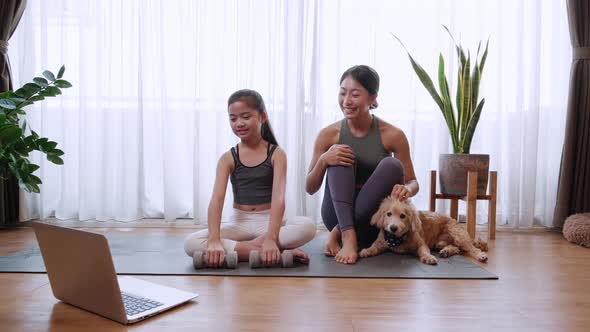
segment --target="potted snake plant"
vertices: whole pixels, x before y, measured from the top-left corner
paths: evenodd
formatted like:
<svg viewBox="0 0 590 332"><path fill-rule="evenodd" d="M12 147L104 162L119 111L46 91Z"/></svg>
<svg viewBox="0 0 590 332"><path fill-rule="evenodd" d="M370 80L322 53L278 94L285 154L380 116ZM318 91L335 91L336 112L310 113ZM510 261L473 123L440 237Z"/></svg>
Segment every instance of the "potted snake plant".
<svg viewBox="0 0 590 332"><path fill-rule="evenodd" d="M489 164L489 154L470 154L472 140L480 118L481 113L485 103L485 98L478 100L481 78L487 56L489 39L480 58L480 42L474 59L471 58L471 53L462 46L457 44L447 27L443 25L453 41L455 45L457 56L457 82L456 93L453 100L445 72L444 56L440 52L438 67L438 91L428 73L414 59L398 37L394 36L404 48L408 55L414 71L441 111L449 132L453 148L453 154L439 154L439 177L442 194L465 195L467 187L467 171L478 171L478 196L486 193L487 187Z"/></svg>

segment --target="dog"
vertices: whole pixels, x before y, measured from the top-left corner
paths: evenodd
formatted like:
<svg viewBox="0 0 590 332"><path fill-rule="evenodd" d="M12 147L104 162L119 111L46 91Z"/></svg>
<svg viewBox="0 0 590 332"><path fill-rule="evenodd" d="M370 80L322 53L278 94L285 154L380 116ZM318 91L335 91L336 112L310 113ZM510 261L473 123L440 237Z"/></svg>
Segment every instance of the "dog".
<svg viewBox="0 0 590 332"><path fill-rule="evenodd" d="M456 220L441 214L427 211L417 211L413 204L407 200L403 202L389 196L383 200L378 210L371 218L370 224L380 229L379 235L369 248L361 250L360 257L364 258L377 255L388 249L396 253L409 253L416 254L422 263L433 265L437 264L437 258L431 254L431 249L439 249L439 257L446 258L458 254L463 251L481 262L487 262L488 257L484 251L487 251L487 243L479 238L473 241L467 232Z"/></svg>

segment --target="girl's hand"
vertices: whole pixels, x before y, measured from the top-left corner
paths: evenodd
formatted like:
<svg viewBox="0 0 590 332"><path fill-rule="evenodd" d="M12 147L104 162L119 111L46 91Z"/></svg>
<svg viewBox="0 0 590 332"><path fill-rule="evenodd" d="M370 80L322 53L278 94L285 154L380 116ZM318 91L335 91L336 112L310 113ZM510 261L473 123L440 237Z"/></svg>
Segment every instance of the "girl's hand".
<svg viewBox="0 0 590 332"><path fill-rule="evenodd" d="M262 257L262 263L266 265L277 265L280 261L280 251L278 246L275 241L269 239L265 239L262 246L261 259Z"/></svg>
<svg viewBox="0 0 590 332"><path fill-rule="evenodd" d="M399 201L403 201L410 197L410 192L406 186L400 184L396 184L393 188L391 195L393 197L399 199Z"/></svg>
<svg viewBox="0 0 590 332"><path fill-rule="evenodd" d="M355 156L352 150L349 146L340 144L333 144L327 151L323 153L320 157L327 165L332 166L351 166L354 162Z"/></svg>
<svg viewBox="0 0 590 332"><path fill-rule="evenodd" d="M207 250L205 254L205 259L207 266L212 267L222 266L224 261L225 255L225 251L221 243L220 238L215 240L209 240Z"/></svg>

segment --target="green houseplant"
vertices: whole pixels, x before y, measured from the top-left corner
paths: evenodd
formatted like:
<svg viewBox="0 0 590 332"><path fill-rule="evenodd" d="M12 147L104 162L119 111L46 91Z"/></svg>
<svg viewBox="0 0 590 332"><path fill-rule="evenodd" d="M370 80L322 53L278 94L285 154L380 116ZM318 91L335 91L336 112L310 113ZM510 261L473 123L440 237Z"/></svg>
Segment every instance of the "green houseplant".
<svg viewBox="0 0 590 332"><path fill-rule="evenodd" d="M39 135L29 127L23 117L26 113L23 108L34 103L50 97L54 97L61 94L61 89L72 87L70 83L62 78L66 68L62 65L56 77L52 72L45 70L42 77L36 77L31 81L15 91L8 91L0 93L0 147L0 180L4 181L7 177L14 176L18 181L20 186L26 191L40 193L39 186L42 182L40 178L33 174L40 166L30 162L29 155L34 150L44 153L49 161L55 164L64 164L61 156L65 153L57 148L57 143Z"/></svg>
<svg viewBox="0 0 590 332"><path fill-rule="evenodd" d="M431 78L424 68L417 63L400 39L393 35L405 49L414 71L441 111L449 132L453 147L453 154L441 154L439 161L441 190L445 194L463 195L466 193L467 181L467 172L473 170L478 171L478 194L485 194L487 183L487 178L489 166L489 155L483 154L470 154L471 143L485 103L485 99L478 100L481 79L488 52L489 39L480 58L481 42L479 43L473 65L470 51L464 49L462 45L456 43L448 28L443 25L455 44L458 68L457 73L456 91L454 99L451 95L451 91L445 71L445 64L443 54L439 54L437 82L439 90L437 90Z"/></svg>

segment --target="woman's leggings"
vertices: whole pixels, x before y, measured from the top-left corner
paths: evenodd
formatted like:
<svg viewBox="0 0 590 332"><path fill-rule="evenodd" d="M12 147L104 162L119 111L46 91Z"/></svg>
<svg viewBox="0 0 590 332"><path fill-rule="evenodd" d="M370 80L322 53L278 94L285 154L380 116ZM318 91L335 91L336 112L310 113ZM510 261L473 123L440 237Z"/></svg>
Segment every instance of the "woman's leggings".
<svg viewBox="0 0 590 332"><path fill-rule="evenodd" d="M377 237L379 230L369 224L373 214L377 211L382 200L390 194L395 184L404 184L404 169L402 164L399 160L392 157L383 158L374 171L360 190L355 190L355 181L354 166L330 166L327 170L325 192L321 210L322 219L328 230L332 230L336 225L342 231L355 228L360 249L370 246Z"/></svg>

